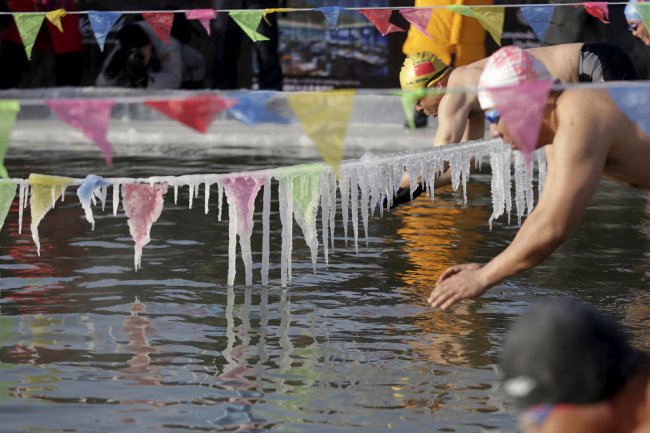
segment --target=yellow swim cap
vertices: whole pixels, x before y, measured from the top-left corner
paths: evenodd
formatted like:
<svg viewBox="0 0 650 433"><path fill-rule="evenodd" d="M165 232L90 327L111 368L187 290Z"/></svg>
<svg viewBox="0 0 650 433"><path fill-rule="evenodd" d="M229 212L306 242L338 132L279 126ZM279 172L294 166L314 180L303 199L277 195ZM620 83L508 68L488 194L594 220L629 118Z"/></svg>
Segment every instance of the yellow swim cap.
<svg viewBox="0 0 650 433"><path fill-rule="evenodd" d="M413 53L406 57L400 72L400 82L402 90L414 90L426 87L430 87L442 79L452 68L443 62L433 54L429 52L418 52Z"/></svg>

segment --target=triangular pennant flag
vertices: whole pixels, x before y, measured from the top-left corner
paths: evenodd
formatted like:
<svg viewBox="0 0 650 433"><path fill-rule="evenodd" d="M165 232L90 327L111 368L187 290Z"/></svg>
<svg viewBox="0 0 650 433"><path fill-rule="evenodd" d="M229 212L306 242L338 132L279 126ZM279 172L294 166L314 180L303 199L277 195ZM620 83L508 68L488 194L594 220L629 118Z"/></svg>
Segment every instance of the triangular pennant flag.
<svg viewBox="0 0 650 433"><path fill-rule="evenodd" d="M496 108L501 115L508 131L522 153L527 164L531 164L533 153L537 146L542 119L549 93L553 85L553 80L528 82L517 86L498 87L486 89L494 99Z"/></svg>
<svg viewBox="0 0 650 433"><path fill-rule="evenodd" d="M61 32L64 31L62 26L61 19L68 14L67 13L64 8L60 8L46 13L46 19L53 25Z"/></svg>
<svg viewBox="0 0 650 433"><path fill-rule="evenodd" d="M158 219L162 213L164 202L164 195L167 191L169 185L165 184L148 185L150 184L124 184L121 188L123 206L128 220L129 231L135 243L134 267L137 271L141 266L141 260L143 247L151 241L150 232L153 225Z"/></svg>
<svg viewBox="0 0 650 433"><path fill-rule="evenodd" d="M650 2L637 2L636 4L636 8L639 15L641 16L643 23L647 29L650 29Z"/></svg>
<svg viewBox="0 0 650 433"><path fill-rule="evenodd" d="M116 12L109 12L89 11L88 16L95 38L101 51L103 51L106 38L118 19L121 17L121 14Z"/></svg>
<svg viewBox="0 0 650 433"><path fill-rule="evenodd" d="M473 18L477 19L484 28L492 37L497 44L501 46L501 37L503 29L503 25L505 14L505 7L488 7L474 8L464 5L453 4L455 5L447 6L447 9L453 12Z"/></svg>
<svg viewBox="0 0 650 433"><path fill-rule="evenodd" d="M234 105L228 108L229 113L238 120L247 125L251 126L260 123L273 123L286 124L291 122L291 120L269 109L268 105L268 101L274 94L273 92L255 91L253 92L244 92L231 94L232 98L237 101Z"/></svg>
<svg viewBox="0 0 650 433"><path fill-rule="evenodd" d="M12 15L14 19L28 59L31 60L31 55L35 41L45 16L45 14L35 14L13 13ZM5 64L3 67L7 67Z"/></svg>
<svg viewBox="0 0 650 433"><path fill-rule="evenodd" d="M526 21L541 42L544 40L547 31L554 12L554 7L552 6L547 7L539 6L524 6L520 8L521 13Z"/></svg>
<svg viewBox="0 0 650 433"><path fill-rule="evenodd" d="M338 177L339 173L339 165L343 155L344 145L344 140L354 100L355 90L351 89L324 92L302 93L288 94L287 99L292 109L300 121L302 126L306 133L314 142L319 152L323 158L332 168L333 173Z"/></svg>
<svg viewBox="0 0 650 433"><path fill-rule="evenodd" d="M254 222L255 199L261 187L265 181L264 176L239 176L225 178L224 189L228 201L229 209L230 241L229 249L231 253L229 257L228 286L233 286L236 272L235 265L235 254L236 248L234 235L238 235L241 252L245 268L245 277L246 285L252 284L252 261L251 238Z"/></svg>
<svg viewBox="0 0 650 433"><path fill-rule="evenodd" d="M341 7L333 6L326 6L320 7L314 10L322 12L325 17L332 27L338 30L338 24Z"/></svg>
<svg viewBox="0 0 650 433"><path fill-rule="evenodd" d="M607 90L618 107L630 120L639 125L647 136L650 137L650 104L648 104L648 97L647 93L640 89L634 90L628 87L612 87Z"/></svg>
<svg viewBox="0 0 650 433"><path fill-rule="evenodd" d="M587 13L597 18L602 22L609 25L608 16L608 4L605 2L584 2L583 5Z"/></svg>
<svg viewBox="0 0 650 433"><path fill-rule="evenodd" d="M57 100L46 100L45 102L50 108L55 116L64 122L79 130L83 135L95 142L103 153L107 165L112 166L112 146L106 137L111 116L112 108L114 104L114 100L94 100L72 99L61 99Z"/></svg>
<svg viewBox="0 0 650 433"><path fill-rule="evenodd" d="M174 16L174 12L148 12L146 13L142 13L142 16L145 20L152 28L156 34L166 43L168 43L170 39L171 30L173 25Z"/></svg>
<svg viewBox="0 0 650 433"><path fill-rule="evenodd" d="M9 211L17 190L17 184L9 181L0 181L0 229L2 229L4 222Z"/></svg>
<svg viewBox="0 0 650 433"><path fill-rule="evenodd" d="M85 213L86 219L91 225L93 231L95 223L91 207L91 200L94 200L96 195L96 190L109 185L102 177L93 174L89 174L84 180L82 184L77 189L77 195Z"/></svg>
<svg viewBox="0 0 650 433"><path fill-rule="evenodd" d="M194 10L187 10L185 13L187 20L198 20L206 31L209 36L211 34L210 25L210 21L216 19L218 13L213 9L198 9Z"/></svg>
<svg viewBox="0 0 650 433"><path fill-rule="evenodd" d="M421 33L432 39L434 38L428 33L427 28L428 24L433 13L433 9L421 9L408 8L400 10L400 14L412 25L416 27Z"/></svg>
<svg viewBox="0 0 650 433"><path fill-rule="evenodd" d="M65 188L73 184L73 179L65 177L35 174L31 173L28 180L31 186L30 200L31 218L31 224L30 226L33 240L37 247L37 253L40 257L40 241L38 231L38 226L49 210L53 208L56 201L63 193Z"/></svg>
<svg viewBox="0 0 650 433"><path fill-rule="evenodd" d="M15 124L17 115L20 110L20 105L18 101L14 100L0 100L0 177L5 178L9 178L8 173L4 165L4 161L11 133Z"/></svg>
<svg viewBox="0 0 650 433"><path fill-rule="evenodd" d="M393 11L389 9L363 9L359 12L364 15L369 21L373 23L382 36L385 36L390 33L395 32L402 32L406 30L389 22L390 17Z"/></svg>
<svg viewBox="0 0 650 433"><path fill-rule="evenodd" d="M269 38L261 34L256 31L262 18L263 11L247 11L233 11L229 12L229 15L240 27L253 42L270 40Z"/></svg>
<svg viewBox="0 0 650 433"><path fill-rule="evenodd" d="M144 101L146 105L160 112L170 118L180 122L202 133L206 132L212 122L218 114L232 106L237 102L233 99L221 98L212 94L194 96L183 99L165 100L154 101L154 100Z"/></svg>

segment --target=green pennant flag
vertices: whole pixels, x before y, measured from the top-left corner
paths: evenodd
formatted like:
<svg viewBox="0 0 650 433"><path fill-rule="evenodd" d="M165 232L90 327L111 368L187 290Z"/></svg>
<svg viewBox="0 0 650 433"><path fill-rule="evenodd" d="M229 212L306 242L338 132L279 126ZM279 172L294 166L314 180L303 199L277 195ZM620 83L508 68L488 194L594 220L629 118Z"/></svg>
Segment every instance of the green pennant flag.
<svg viewBox="0 0 650 433"><path fill-rule="evenodd" d="M650 3L642 2L637 2L636 5L637 11L640 16L641 16L643 23L647 29L650 29Z"/></svg>
<svg viewBox="0 0 650 433"><path fill-rule="evenodd" d="M2 229L5 220L15 196L17 188L17 184L10 181L0 181L0 229Z"/></svg>
<svg viewBox="0 0 650 433"><path fill-rule="evenodd" d="M505 11L504 7L488 7L474 8L464 5L455 4L447 6L447 9L453 12L476 19L478 20L485 30L489 32L492 37L497 44L501 46L501 39L503 28L503 24L505 15Z"/></svg>
<svg viewBox="0 0 650 433"><path fill-rule="evenodd" d="M7 170L4 166L4 162L6 151L11 133L14 126L17 115L20 110L20 105L18 101L14 100L0 100L0 178L9 178Z"/></svg>
<svg viewBox="0 0 650 433"><path fill-rule="evenodd" d="M261 34L256 31L264 13L263 11L252 11L233 11L229 12L229 16L237 23L253 42L270 40L269 38Z"/></svg>
<svg viewBox="0 0 650 433"><path fill-rule="evenodd" d="M16 23L28 60L31 60L31 56L34 43L41 27L43 21L45 17L45 13L33 13L29 14L25 13L13 13L12 15Z"/></svg>

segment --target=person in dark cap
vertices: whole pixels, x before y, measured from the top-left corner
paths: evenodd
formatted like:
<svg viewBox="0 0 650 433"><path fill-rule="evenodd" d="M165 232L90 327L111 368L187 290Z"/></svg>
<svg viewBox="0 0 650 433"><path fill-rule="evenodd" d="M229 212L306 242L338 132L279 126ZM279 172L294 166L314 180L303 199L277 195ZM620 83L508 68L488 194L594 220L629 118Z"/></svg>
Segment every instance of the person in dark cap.
<svg viewBox="0 0 650 433"><path fill-rule="evenodd" d="M509 332L500 362L502 373L502 388L520 410L522 429L527 432L568 432L613 433L650 431L650 359L648 355L632 347L615 322L603 316L592 307L575 299L559 298L535 305L518 320Z"/></svg>

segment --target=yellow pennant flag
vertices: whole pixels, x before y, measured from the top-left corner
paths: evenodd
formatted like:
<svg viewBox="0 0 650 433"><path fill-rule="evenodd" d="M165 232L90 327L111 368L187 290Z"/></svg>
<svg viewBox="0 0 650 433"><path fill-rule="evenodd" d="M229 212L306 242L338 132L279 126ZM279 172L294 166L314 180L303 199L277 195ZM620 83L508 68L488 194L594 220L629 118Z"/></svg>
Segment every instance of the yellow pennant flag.
<svg viewBox="0 0 650 433"><path fill-rule="evenodd" d="M343 155L344 141L355 94L355 89L346 89L323 92L303 93L288 94L287 99L292 109L302 126L306 134L311 138L322 157L331 167L335 175L339 177L339 165Z"/></svg>
<svg viewBox="0 0 650 433"><path fill-rule="evenodd" d="M16 23L20 37L21 37L28 60L31 60L31 56L35 40L37 36L45 16L45 14L40 13L36 14L14 13L12 15Z"/></svg>
<svg viewBox="0 0 650 433"><path fill-rule="evenodd" d="M266 8L263 12L263 17L269 26L273 25L269 22L269 21L267 17L268 14L277 13L282 13L300 11L300 9L292 8Z"/></svg>
<svg viewBox="0 0 650 433"><path fill-rule="evenodd" d="M500 46L505 13L505 7L479 7L472 8L468 6L455 4L447 6L447 9L453 12L473 18L477 19L487 32L488 31L496 43Z"/></svg>
<svg viewBox="0 0 650 433"><path fill-rule="evenodd" d="M51 23L61 32L64 31L62 26L61 19L68 14L67 13L64 8L60 8L46 13L45 18Z"/></svg>
<svg viewBox="0 0 650 433"><path fill-rule="evenodd" d="M66 187L74 183L73 179L65 177L36 174L31 173L28 180L31 186L30 208L31 210L31 230L33 239L37 247L37 252L40 257L40 241L38 233L38 226L49 210L53 208L56 201L63 193Z"/></svg>

